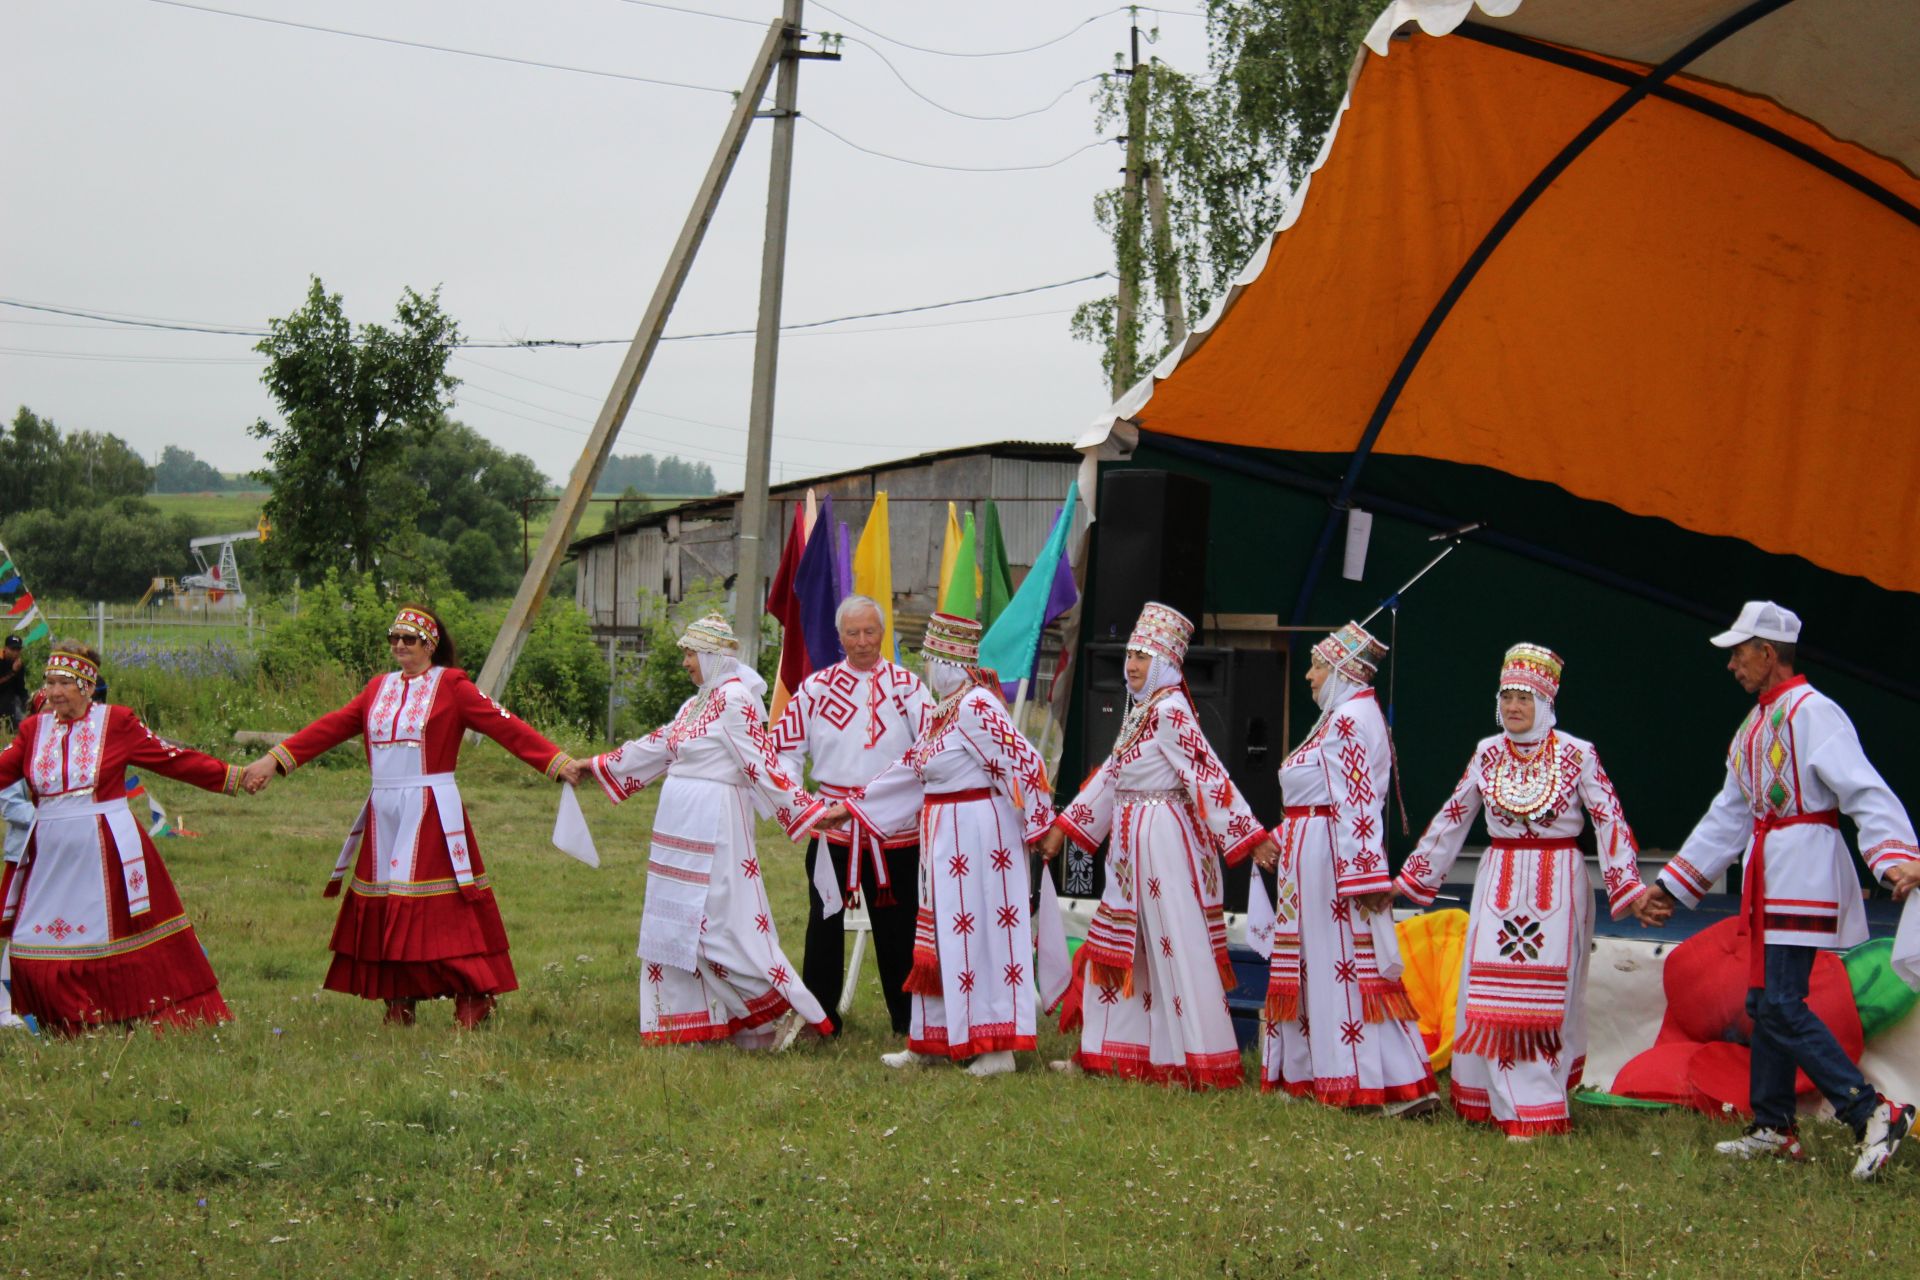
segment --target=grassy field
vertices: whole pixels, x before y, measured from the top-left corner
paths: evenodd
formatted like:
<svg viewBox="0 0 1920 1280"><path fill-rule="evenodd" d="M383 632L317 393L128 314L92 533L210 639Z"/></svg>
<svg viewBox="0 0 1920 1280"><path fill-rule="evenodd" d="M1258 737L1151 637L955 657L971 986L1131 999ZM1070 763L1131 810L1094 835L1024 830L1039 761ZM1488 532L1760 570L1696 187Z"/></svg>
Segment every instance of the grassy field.
<svg viewBox="0 0 1920 1280"><path fill-rule="evenodd" d="M263 489L209 493L149 494L145 499L168 514L181 513L191 516L204 534L224 534L256 528L268 492Z"/></svg>
<svg viewBox="0 0 1920 1280"><path fill-rule="evenodd" d="M1852 1185L1843 1130L1813 1130L1811 1167L1729 1167L1705 1148L1729 1130L1694 1115L1581 1110L1572 1139L1516 1145L1450 1120L1395 1123L1242 1092L1205 1097L1055 1075L1026 1060L1017 1076L981 1082L949 1069L895 1075L874 1060L890 1044L870 965L847 1035L768 1060L721 1048L644 1049L636 1040L634 945L653 792L617 810L587 801L605 866L593 872L548 848L552 787L482 743L460 774L503 905L522 985L481 1033L455 1033L448 1005L427 1006L414 1030L383 1029L376 1005L319 991L334 905L318 892L364 791L361 768L312 766L254 799L221 799L161 781L153 789L201 838L161 844L239 1021L213 1032L55 1041L0 1033L0 1273L27 1276L575 1276L694 1275L995 1276L1833 1275L1906 1273L1920 1163L1905 1152L1882 1186ZM779 924L797 962L804 889L797 850L762 835ZM1068 1051L1064 1037L1046 1035L1042 1058Z"/></svg>

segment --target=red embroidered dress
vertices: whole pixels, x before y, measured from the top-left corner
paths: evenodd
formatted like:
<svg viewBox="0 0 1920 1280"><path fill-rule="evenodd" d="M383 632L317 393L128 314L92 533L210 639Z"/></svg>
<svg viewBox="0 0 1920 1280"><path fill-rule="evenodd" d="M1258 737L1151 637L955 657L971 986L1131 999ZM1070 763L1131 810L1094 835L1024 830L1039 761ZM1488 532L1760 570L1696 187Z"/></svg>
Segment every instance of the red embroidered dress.
<svg viewBox="0 0 1920 1280"><path fill-rule="evenodd" d="M356 736L363 737L372 776L372 791L342 848L326 892L334 896L352 871L330 945L335 954L324 984L328 989L372 999L501 994L517 987L504 926L454 775L462 737L470 729L492 738L530 766L554 778L571 757L476 688L462 669L433 667L413 678L396 671L375 678L347 705L320 718L271 750L285 773Z"/></svg>
<svg viewBox="0 0 1920 1280"><path fill-rule="evenodd" d="M1274 835L1280 849L1262 1086L1342 1107L1412 1102L1436 1094L1437 1088L1412 1006L1399 979L1382 973L1381 963L1398 955L1389 911L1368 917L1351 900L1391 889L1383 830L1391 764L1387 730L1373 690L1363 688L1328 709L1306 741L1279 768L1286 818Z"/></svg>
<svg viewBox="0 0 1920 1280"><path fill-rule="evenodd" d="M772 1022L791 1008L825 1034L832 1026L779 944L754 839L755 813L773 817L790 837L801 838L827 807L782 770L759 697L739 678L729 676L684 702L673 721L588 763L610 800L619 804L665 775L651 834L647 882L637 954L640 959L640 1029L647 1043L687 1043L731 1038L740 1048L766 1047Z"/></svg>
<svg viewBox="0 0 1920 1280"><path fill-rule="evenodd" d="M1402 869L1395 888L1422 906L1433 902L1484 804L1491 845L1476 874L1463 961L1452 1073L1451 1102L1465 1119L1495 1124L1509 1135L1528 1136L1568 1130L1567 1090L1579 1082L1585 1059L1586 1027L1584 992L1593 932L1593 894L1575 837L1592 822L1611 914L1619 919L1648 891L1637 874L1637 846L1616 793L1591 744L1556 728L1532 748L1516 747L1503 733L1481 741L1469 766Z"/></svg>
<svg viewBox="0 0 1920 1280"><path fill-rule="evenodd" d="M1041 757L1013 725L998 697L979 686L969 686L938 704L926 731L905 756L845 804L870 829L893 832L918 818L921 850L914 967L905 985L913 1000L909 1048L917 1052L954 1058L1035 1048L1036 1004L1027 848L1053 824L1051 794Z"/></svg>
<svg viewBox="0 0 1920 1280"><path fill-rule="evenodd" d="M80 719L65 723L48 711L29 717L0 757L0 787L25 778L38 808L26 854L0 881L0 934L12 936L13 1005L58 1031L135 1019L178 1025L226 1021L231 1015L158 851L126 806L125 772L131 766L229 796L239 784L239 768L156 737L128 707L95 705Z"/></svg>
<svg viewBox="0 0 1920 1280"><path fill-rule="evenodd" d="M1076 1059L1087 1071L1199 1087L1237 1087L1243 1080L1243 1063L1224 995L1236 981L1227 957L1220 860L1242 861L1265 834L1202 732L1188 698L1179 687L1154 693L1131 730L1055 821L1055 826L1090 854L1108 841L1106 888L1076 959L1076 991L1069 995L1066 1026L1079 1019L1082 1039Z"/></svg>

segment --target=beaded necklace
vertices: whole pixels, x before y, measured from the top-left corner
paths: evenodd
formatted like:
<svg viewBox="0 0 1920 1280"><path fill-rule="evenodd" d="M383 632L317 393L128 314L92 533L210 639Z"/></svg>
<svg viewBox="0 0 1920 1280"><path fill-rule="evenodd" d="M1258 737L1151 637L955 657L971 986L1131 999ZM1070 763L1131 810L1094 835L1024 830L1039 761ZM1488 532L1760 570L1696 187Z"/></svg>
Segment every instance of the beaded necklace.
<svg viewBox="0 0 1920 1280"><path fill-rule="evenodd" d="M1510 739L1503 739L1503 749L1491 763L1491 802L1502 811L1522 820L1530 820L1544 811L1545 821L1552 822L1550 807L1557 797L1560 778L1560 741L1556 732L1549 732L1547 738L1528 754L1522 755Z"/></svg>

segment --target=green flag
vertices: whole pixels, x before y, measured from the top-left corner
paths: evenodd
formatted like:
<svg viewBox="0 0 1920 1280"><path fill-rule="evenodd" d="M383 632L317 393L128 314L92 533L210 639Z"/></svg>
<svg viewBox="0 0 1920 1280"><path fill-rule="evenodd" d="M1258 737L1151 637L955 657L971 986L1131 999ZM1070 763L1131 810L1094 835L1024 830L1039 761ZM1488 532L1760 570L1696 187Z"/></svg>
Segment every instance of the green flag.
<svg viewBox="0 0 1920 1280"><path fill-rule="evenodd" d="M43 620L36 622L27 632L23 638L23 644L31 644L47 637L50 633L48 624Z"/></svg>
<svg viewBox="0 0 1920 1280"><path fill-rule="evenodd" d="M991 628L1013 597L1012 577L996 505L989 499L985 505L982 555L984 577L979 620L985 628Z"/></svg>
<svg viewBox="0 0 1920 1280"><path fill-rule="evenodd" d="M954 569L941 602L940 610L950 615L970 619L978 619L978 586L979 572L975 552L976 539L974 517L969 511L964 517L963 528L956 552Z"/></svg>

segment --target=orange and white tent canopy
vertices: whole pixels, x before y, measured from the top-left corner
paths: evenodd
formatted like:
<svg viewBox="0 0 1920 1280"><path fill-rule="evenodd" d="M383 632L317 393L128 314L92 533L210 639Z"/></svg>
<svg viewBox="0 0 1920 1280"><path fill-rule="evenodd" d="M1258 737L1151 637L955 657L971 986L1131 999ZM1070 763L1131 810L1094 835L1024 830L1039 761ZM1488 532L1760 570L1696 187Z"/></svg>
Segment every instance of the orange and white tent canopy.
<svg viewBox="0 0 1920 1280"><path fill-rule="evenodd" d="M1128 449L1137 430L1230 444L1350 455L1345 482L1352 489L1370 451L1479 464L1704 533L1730 536L1898 591L1920 591L1920 4L1907 0L1488 0L1397 0L1379 17L1355 66L1347 102L1310 179L1295 192L1282 225L1206 320L1079 442L1094 457Z"/></svg>

